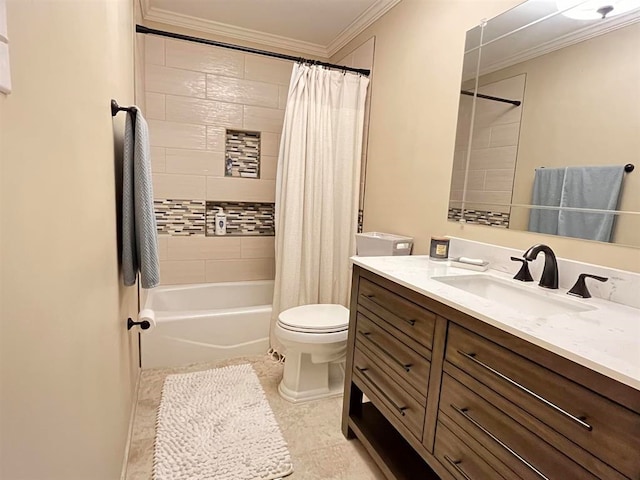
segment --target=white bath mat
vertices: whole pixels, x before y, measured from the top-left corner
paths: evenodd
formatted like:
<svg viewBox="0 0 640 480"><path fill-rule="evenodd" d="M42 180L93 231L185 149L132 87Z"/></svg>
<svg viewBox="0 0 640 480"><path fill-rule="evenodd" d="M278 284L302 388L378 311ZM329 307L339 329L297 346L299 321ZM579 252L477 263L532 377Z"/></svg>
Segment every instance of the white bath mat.
<svg viewBox="0 0 640 480"><path fill-rule="evenodd" d="M270 480L289 475L293 472L292 462L284 439L253 368L248 364L243 364L187 374L169 375L165 380L157 420L153 475L154 480Z"/></svg>

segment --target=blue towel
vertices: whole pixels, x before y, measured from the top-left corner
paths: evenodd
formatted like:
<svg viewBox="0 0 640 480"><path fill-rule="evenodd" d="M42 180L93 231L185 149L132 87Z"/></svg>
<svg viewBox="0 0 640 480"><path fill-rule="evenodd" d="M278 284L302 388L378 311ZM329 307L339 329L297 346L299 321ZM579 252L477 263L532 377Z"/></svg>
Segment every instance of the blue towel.
<svg viewBox="0 0 640 480"><path fill-rule="evenodd" d="M124 283L127 287L135 284L137 273L140 272L142 288L151 288L157 286L160 281L156 223L154 210L148 127L146 122L137 107L134 114L127 113L124 141L123 167L122 218L123 223L122 240L122 263ZM135 115L135 132L132 123L131 115Z"/></svg>
<svg viewBox="0 0 640 480"><path fill-rule="evenodd" d="M562 193L561 206L608 210L616 210L618 203L624 171L624 166L596 166L592 167L567 167ZM560 211L558 219L558 235L607 242L611 241L611 237L615 214L593 213L588 213L572 211Z"/></svg>
<svg viewBox="0 0 640 480"><path fill-rule="evenodd" d="M565 176L565 167L561 168L537 168L535 172L531 204L534 205L559 207L561 202L563 185ZM558 234L558 218L559 212L556 210L531 209L529 221L528 231L551 234Z"/></svg>

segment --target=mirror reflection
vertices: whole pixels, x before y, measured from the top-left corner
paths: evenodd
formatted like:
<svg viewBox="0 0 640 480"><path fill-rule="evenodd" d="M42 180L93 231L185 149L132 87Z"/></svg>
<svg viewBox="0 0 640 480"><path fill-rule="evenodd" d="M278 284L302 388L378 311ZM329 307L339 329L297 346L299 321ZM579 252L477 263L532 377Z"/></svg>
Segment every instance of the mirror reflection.
<svg viewBox="0 0 640 480"><path fill-rule="evenodd" d="M449 219L509 228L629 245L640 246L640 169L631 170L640 160L640 7L618 15L583 19L568 17L570 10L558 11L563 2L530 0L468 32L461 92L458 121L449 210ZM625 212L621 214L601 213L612 210ZM624 0L627 9L631 0Z"/></svg>

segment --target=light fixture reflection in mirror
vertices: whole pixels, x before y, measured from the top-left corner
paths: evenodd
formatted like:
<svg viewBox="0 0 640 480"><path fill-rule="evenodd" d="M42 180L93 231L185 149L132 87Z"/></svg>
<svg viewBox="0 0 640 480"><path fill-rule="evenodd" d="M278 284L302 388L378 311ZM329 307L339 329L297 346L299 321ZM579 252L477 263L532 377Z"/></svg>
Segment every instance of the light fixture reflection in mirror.
<svg viewBox="0 0 640 480"><path fill-rule="evenodd" d="M589 0L585 2L584 0L556 0L558 10L566 17L579 20L589 20L609 18L618 15L628 12L640 7L640 0Z"/></svg>

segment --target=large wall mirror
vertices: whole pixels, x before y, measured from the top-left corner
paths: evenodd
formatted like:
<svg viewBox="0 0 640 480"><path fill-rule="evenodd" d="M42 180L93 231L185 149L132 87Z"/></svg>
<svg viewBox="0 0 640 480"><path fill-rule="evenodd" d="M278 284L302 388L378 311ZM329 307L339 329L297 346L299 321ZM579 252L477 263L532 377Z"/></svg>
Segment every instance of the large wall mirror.
<svg viewBox="0 0 640 480"><path fill-rule="evenodd" d="M640 247L640 0L529 0L467 32L448 218L452 220Z"/></svg>

